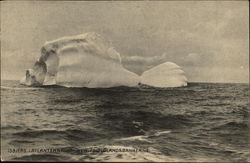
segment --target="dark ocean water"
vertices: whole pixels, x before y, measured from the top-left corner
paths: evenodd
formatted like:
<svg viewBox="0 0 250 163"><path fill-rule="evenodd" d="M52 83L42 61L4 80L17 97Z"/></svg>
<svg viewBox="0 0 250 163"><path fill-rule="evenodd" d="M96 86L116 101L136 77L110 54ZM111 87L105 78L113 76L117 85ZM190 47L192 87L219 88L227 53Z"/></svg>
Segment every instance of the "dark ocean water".
<svg viewBox="0 0 250 163"><path fill-rule="evenodd" d="M105 89L67 88L58 87L40 88L33 88L22 86L16 81L1 81L1 139L2 160L51 161L148 161L250 161L249 142L249 84L223 84L201 83L190 83L187 87L159 89L142 86L137 88L120 87Z"/></svg>

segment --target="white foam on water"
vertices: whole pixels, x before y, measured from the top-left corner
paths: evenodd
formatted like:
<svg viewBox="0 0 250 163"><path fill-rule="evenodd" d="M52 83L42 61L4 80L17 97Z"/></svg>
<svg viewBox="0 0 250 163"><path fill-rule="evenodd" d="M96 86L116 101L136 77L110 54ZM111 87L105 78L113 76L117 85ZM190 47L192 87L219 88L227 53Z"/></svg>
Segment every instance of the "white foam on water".
<svg viewBox="0 0 250 163"><path fill-rule="evenodd" d="M117 139L117 140L122 141L137 141L135 140L139 141L151 143L151 141L147 139L149 137L147 136L131 136L133 137L129 137Z"/></svg>
<svg viewBox="0 0 250 163"><path fill-rule="evenodd" d="M128 137L117 139L115 140L122 141L139 141L151 143L153 142L148 139L149 138L159 136L166 134L168 134L172 132L168 130L166 131L159 131L153 134L145 135L134 136Z"/></svg>
<svg viewBox="0 0 250 163"><path fill-rule="evenodd" d="M159 136L164 134L168 134L172 132L168 130L166 131L159 131L154 134L154 136Z"/></svg>

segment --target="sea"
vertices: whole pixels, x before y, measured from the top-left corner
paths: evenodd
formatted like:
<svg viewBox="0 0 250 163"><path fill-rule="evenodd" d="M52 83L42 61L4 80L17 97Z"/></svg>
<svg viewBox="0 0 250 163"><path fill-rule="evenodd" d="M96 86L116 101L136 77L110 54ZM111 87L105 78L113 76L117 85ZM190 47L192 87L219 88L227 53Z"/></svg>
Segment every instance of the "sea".
<svg viewBox="0 0 250 163"><path fill-rule="evenodd" d="M1 80L1 160L6 161L53 161L96 162L101 161L138 162L221 162L249 162L250 158L249 101L249 84L211 83L188 83L187 87L171 88L157 88L145 86L131 87L98 88L68 88L55 86L45 87L29 87L20 85L18 81Z"/></svg>

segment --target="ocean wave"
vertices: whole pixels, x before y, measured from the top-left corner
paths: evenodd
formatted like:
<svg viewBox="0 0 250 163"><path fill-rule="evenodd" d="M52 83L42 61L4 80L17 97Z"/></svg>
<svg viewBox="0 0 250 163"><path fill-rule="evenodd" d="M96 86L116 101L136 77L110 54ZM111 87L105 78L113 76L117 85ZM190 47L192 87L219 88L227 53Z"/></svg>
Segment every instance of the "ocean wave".
<svg viewBox="0 0 250 163"><path fill-rule="evenodd" d="M213 130L229 129L233 129L231 130L236 129L240 129L240 130L244 129L248 129L249 127L246 123L242 122L230 122L226 123L217 127L213 128Z"/></svg>
<svg viewBox="0 0 250 163"><path fill-rule="evenodd" d="M15 129L13 130L18 130L24 128L21 126L5 125L7 126L2 125L1 128L1 130L10 130Z"/></svg>
<svg viewBox="0 0 250 163"><path fill-rule="evenodd" d="M27 155L19 157L12 158L14 159L12 160L21 161L40 161L38 162L43 161L64 161L69 159L70 157L60 155L52 154L30 154L32 155Z"/></svg>
<svg viewBox="0 0 250 163"><path fill-rule="evenodd" d="M1 86L1 89L12 90L38 90L43 89L45 88L39 87L13 87Z"/></svg>
<svg viewBox="0 0 250 163"><path fill-rule="evenodd" d="M85 141L90 141L95 140L103 136L103 134L101 134L96 131L88 130L73 129L61 130L55 129L47 130L49 129L45 129L41 130L28 130L14 133L13 135L16 137L16 136L24 138L38 138L45 137L54 138L59 137L57 136L63 137L69 140L73 140L78 141L78 140Z"/></svg>
<svg viewBox="0 0 250 163"><path fill-rule="evenodd" d="M128 137L117 139L115 140L122 141L138 141L143 142L152 143L151 139L150 141L149 138L158 137L162 135L171 133L172 132L168 130L166 131L159 131L155 133L151 134L145 135L134 136Z"/></svg>
<svg viewBox="0 0 250 163"><path fill-rule="evenodd" d="M128 112L107 112L100 115L100 118L103 123L99 123L99 127L109 131L115 131L124 134L124 136L136 136L145 134L147 131L154 130L158 130L162 131L167 130L177 130L188 127L189 126L194 125L194 122L189 119L190 118L185 115L163 114L158 112L142 111L132 111ZM141 125L137 125L132 122L140 122L143 124Z"/></svg>

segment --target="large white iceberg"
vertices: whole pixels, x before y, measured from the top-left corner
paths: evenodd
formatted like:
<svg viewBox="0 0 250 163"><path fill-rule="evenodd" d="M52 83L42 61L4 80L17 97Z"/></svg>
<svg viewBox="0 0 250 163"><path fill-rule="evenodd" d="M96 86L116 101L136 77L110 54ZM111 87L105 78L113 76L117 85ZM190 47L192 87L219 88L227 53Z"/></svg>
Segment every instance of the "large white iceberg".
<svg viewBox="0 0 250 163"><path fill-rule="evenodd" d="M47 42L45 44L41 49L41 56L35 63L32 69L27 69L25 78L21 79L21 83L27 85L32 86L55 85L70 87L105 88L119 86L129 86L131 87L136 86L140 83L158 87L177 87L186 85L186 79L182 71L178 66L173 63L168 62L151 69L147 71L140 76L134 73L129 71L122 66L120 54L114 49L110 43L102 38L99 34L93 33L88 33L69 37L64 37L53 41Z"/></svg>

